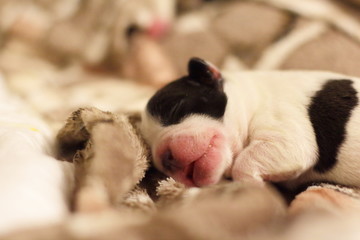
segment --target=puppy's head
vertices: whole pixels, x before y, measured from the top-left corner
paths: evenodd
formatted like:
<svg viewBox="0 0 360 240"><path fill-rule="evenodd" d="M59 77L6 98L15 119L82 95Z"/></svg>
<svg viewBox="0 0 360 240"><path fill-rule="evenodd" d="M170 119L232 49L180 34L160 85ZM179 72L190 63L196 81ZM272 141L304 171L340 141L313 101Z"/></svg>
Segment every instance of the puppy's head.
<svg viewBox="0 0 360 240"><path fill-rule="evenodd" d="M211 64L199 58L192 58L188 64L188 75L170 83L158 91L149 101L144 112L141 129L146 141L150 144L155 166L161 171L188 186L196 186L200 187L217 183L231 163L232 156L228 137L223 123L223 119L227 103L227 97L223 89L223 79L219 70Z"/></svg>

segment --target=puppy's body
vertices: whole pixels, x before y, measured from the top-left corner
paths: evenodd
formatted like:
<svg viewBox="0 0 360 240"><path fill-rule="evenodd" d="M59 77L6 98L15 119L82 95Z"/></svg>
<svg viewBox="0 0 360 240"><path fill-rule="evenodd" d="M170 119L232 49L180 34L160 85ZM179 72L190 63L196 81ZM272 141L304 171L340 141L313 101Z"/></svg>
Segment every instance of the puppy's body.
<svg viewBox="0 0 360 240"><path fill-rule="evenodd" d="M228 108L224 117L224 125L235 126L229 128L236 129L242 135L240 139L238 149L232 171L232 177L237 180L253 180L285 181L290 185L296 185L310 181L329 181L341 184L360 186L360 110L357 106L357 92L352 92L360 89L359 79L326 72L275 72L247 72L226 74L225 89L228 94ZM349 117L344 124L339 124L340 119L349 113ZM337 108L343 108L342 104L354 107L343 112ZM236 123L236 119L244 119ZM345 93L341 91L345 88Z"/></svg>
<svg viewBox="0 0 360 240"><path fill-rule="evenodd" d="M357 93L360 88L360 79L326 72L237 72L220 74L215 67L199 59L192 59L189 63L189 75L165 87L153 96L149 102L144 115L142 129L145 137L151 146L155 165L163 172L189 186L204 186L217 183L224 175L240 181L261 181L284 182L291 187L305 182L316 181L329 181L347 185L360 186L360 111ZM218 109L225 109L217 112L213 108Z"/></svg>

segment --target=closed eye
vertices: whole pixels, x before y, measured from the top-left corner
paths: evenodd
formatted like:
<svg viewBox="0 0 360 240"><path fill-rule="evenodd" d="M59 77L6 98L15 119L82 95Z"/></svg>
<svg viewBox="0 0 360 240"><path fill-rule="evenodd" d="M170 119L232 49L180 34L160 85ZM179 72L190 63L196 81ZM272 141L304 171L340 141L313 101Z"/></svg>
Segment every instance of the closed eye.
<svg viewBox="0 0 360 240"><path fill-rule="evenodd" d="M179 113L180 115L181 109L182 107L185 102L185 100L184 99L180 99L180 100L176 102L176 103L171 109L169 113L169 117L173 119L179 118Z"/></svg>

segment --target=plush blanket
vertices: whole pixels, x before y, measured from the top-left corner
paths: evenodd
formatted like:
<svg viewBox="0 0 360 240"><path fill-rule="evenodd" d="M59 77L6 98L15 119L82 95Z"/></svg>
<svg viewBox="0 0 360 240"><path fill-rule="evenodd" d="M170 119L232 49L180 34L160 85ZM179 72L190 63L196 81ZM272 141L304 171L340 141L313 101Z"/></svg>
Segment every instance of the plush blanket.
<svg viewBox="0 0 360 240"><path fill-rule="evenodd" d="M16 232L7 236L3 239L224 239L302 239L312 237L316 239L328 239L334 236L343 237L344 232L355 239L359 235L357 224L359 220L358 211L360 207L360 192L355 189L325 183L311 186L299 194L288 204L283 196L272 186L261 187L232 182L223 182L215 186L201 189L195 188L187 188L171 179L165 177L155 170L149 170L149 152L136 127L139 117L135 115L114 114L93 108L88 108L75 111L57 136L58 158L73 163L75 168L75 185L73 197L69 203L73 213L59 223Z"/></svg>
<svg viewBox="0 0 360 240"><path fill-rule="evenodd" d="M211 3L179 0L175 11L175 1L164 9L157 6L156 1L133 1L135 6L115 5L116 1L41 1L27 2L9 0L0 3L0 24L1 34L0 71L4 74L5 84L1 89L10 88L9 95L18 97L24 108L14 108L11 102L5 101L0 110L3 116L13 109L16 116L6 126L14 135L1 138L0 153L5 152L12 159L20 159L18 166L11 168L14 173L0 176L0 186L5 197L0 200L1 221L10 225L0 235L0 239L257 239L358 239L360 232L357 226L359 221L360 193L358 189L326 183L319 183L307 186L295 193L285 192L272 185L262 187L233 182L223 182L215 186L202 189L192 188L188 189L163 175L151 166L151 156L136 125L141 121L139 114L150 96L159 86L184 73L188 58L194 56L205 58L224 69L307 69L328 70L359 76L360 44L359 1L312 0L294 1L289 0L215 1ZM43 148L29 148L33 155L10 153L10 141L19 129L30 135L25 138L36 142L39 136L33 133L33 121L41 121L40 125L54 135L56 154L42 149L51 144L51 138L41 143ZM136 20L146 11L163 18L172 26L169 32L161 38L151 38L145 34L149 29ZM20 123L15 120L25 109L33 111L31 117ZM135 26L146 30L127 37L123 37ZM21 182L21 171L26 171L28 178L33 177L39 184L26 180ZM35 189L31 199L22 192L22 188ZM1 158L0 167L5 173L10 164ZM144 11L136 11L140 5ZM33 196L42 196L41 201ZM81 29L83 36L76 30Z"/></svg>

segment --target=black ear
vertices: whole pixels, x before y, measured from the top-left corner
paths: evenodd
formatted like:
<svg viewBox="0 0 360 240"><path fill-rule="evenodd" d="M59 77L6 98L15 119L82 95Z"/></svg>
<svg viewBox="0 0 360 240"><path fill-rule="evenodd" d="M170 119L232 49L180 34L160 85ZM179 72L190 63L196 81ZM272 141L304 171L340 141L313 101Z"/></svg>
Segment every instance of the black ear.
<svg viewBox="0 0 360 240"><path fill-rule="evenodd" d="M222 77L220 72L215 66L208 62L202 59L193 57L195 58L191 58L188 64L188 69L189 77L192 79L204 84L212 86L221 87L222 87L223 78Z"/></svg>

